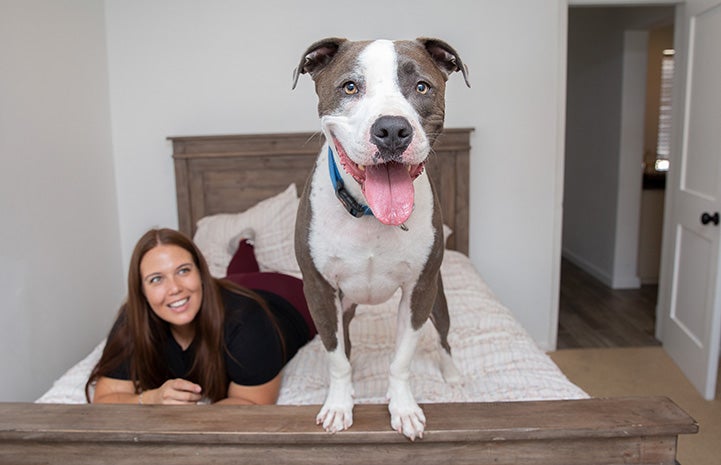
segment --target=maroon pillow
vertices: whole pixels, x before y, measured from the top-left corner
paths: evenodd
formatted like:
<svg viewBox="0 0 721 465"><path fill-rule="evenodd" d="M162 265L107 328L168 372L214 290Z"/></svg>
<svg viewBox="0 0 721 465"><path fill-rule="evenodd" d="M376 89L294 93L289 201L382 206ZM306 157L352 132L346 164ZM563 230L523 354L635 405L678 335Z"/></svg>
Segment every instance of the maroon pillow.
<svg viewBox="0 0 721 465"><path fill-rule="evenodd" d="M308 327L311 338L317 333L311 317L303 291L303 281L292 276L274 272L261 272L254 253L254 247L245 239L241 239L238 248L227 267L226 278L235 283L248 289L265 291L273 293L285 299L302 315Z"/></svg>
<svg viewBox="0 0 721 465"><path fill-rule="evenodd" d="M245 239L241 239L237 250L233 256L226 270L226 276L233 274L258 272L260 269L254 253L254 247Z"/></svg>

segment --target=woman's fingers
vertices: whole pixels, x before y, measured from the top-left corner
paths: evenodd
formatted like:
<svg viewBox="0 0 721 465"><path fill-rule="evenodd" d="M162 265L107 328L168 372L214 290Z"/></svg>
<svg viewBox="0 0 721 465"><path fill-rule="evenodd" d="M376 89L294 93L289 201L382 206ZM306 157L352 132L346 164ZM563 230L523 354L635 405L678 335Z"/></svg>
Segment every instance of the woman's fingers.
<svg viewBox="0 0 721 465"><path fill-rule="evenodd" d="M169 381L177 391L184 391L189 393L193 393L199 395L202 390L201 386L186 380L178 378L179 379L174 379Z"/></svg>
<svg viewBox="0 0 721 465"><path fill-rule="evenodd" d="M167 404L178 404L197 403L202 397L201 393L202 389L199 385L183 379L175 379L166 381L161 388L161 395L162 403Z"/></svg>

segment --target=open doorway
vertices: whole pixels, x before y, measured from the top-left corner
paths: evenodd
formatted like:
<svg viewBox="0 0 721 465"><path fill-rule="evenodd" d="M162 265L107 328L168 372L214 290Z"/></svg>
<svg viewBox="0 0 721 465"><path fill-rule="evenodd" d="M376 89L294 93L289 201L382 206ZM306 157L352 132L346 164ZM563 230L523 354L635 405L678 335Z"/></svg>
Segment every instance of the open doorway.
<svg viewBox="0 0 721 465"><path fill-rule="evenodd" d="M659 123L670 124L662 107L662 65L665 50L668 55L673 47L674 6L663 7L570 7L568 19L568 62L562 258L559 310L558 348L658 345L654 336L658 275L660 260L665 178L662 164L655 162L663 157L663 126L659 138Z"/></svg>

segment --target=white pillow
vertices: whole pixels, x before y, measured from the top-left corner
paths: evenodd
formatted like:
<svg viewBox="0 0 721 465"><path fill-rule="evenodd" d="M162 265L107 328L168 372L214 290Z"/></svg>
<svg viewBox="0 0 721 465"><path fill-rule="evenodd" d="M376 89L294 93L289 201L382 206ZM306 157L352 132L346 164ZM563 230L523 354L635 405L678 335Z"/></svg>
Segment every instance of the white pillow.
<svg viewBox="0 0 721 465"><path fill-rule="evenodd" d="M262 200L242 213L211 215L198 220L194 241L206 258L212 275L216 277L224 277L230 260L241 238L252 239L254 243L256 258L262 271L274 271L290 274L299 274L294 251L294 228L298 202L296 185L292 183L282 192L272 197Z"/></svg>

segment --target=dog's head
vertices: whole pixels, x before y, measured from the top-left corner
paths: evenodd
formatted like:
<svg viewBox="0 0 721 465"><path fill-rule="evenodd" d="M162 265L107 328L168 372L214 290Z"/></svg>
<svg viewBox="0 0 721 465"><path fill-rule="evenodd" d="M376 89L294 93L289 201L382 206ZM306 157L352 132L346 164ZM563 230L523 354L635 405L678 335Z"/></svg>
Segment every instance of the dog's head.
<svg viewBox="0 0 721 465"><path fill-rule="evenodd" d="M293 88L300 74L309 73L314 80L319 101L318 110L323 131L345 172L355 179L374 214L382 223L400 225L410 216L413 208L413 180L421 174L432 144L443 129L445 105L445 83L451 73L461 71L468 86L467 71L456 51L444 42L436 39L420 38L414 41L389 41L385 40L354 42L339 38L328 38L315 43L308 48L294 74Z"/></svg>

